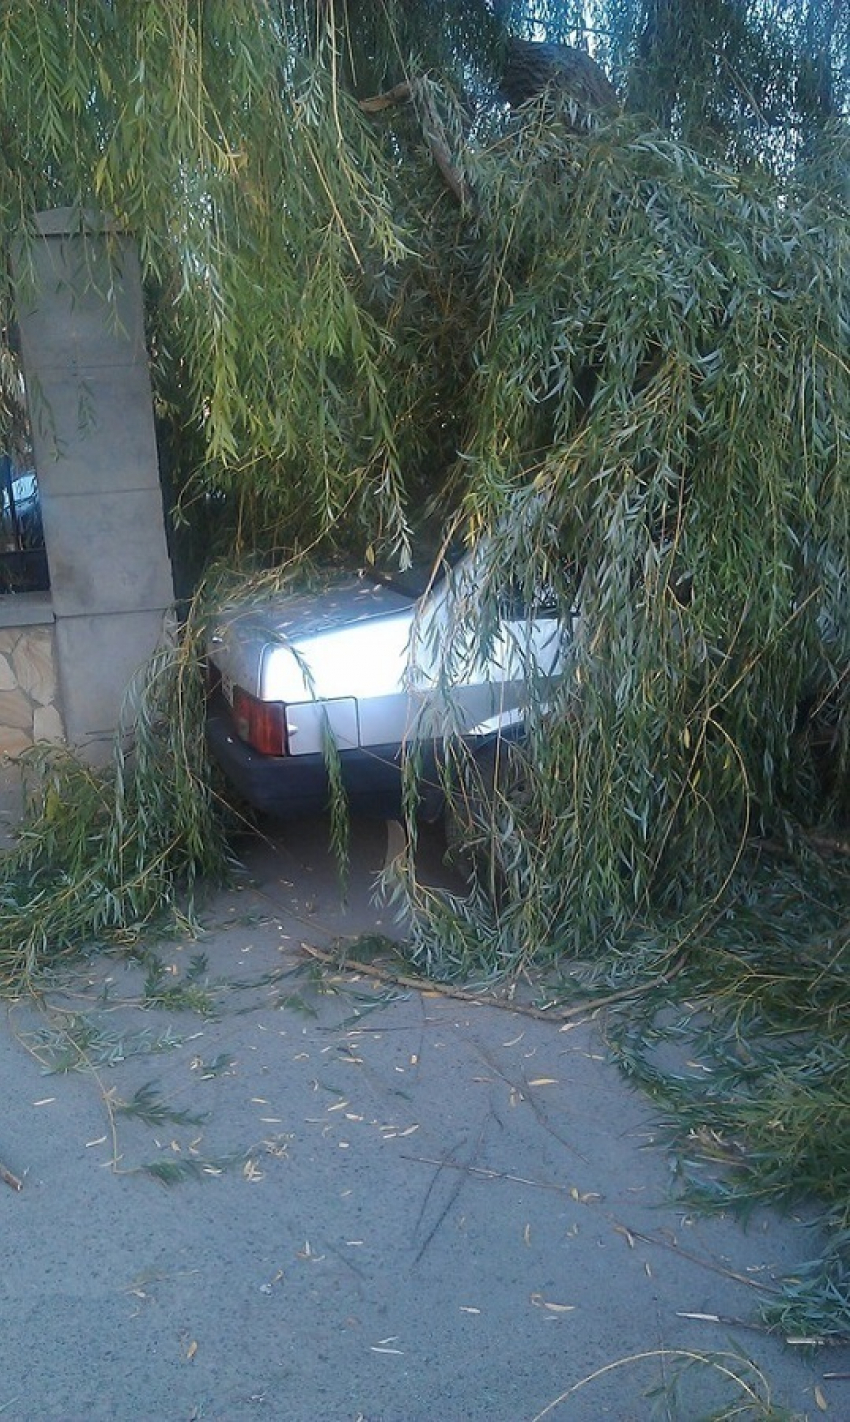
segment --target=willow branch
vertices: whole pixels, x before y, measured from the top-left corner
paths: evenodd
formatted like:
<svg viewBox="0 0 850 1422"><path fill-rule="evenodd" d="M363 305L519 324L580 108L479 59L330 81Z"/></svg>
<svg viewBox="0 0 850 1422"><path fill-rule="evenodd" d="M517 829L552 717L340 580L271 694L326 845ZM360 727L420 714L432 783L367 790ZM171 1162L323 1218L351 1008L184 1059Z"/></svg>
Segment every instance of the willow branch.
<svg viewBox="0 0 850 1422"><path fill-rule="evenodd" d="M366 113L378 113L398 103L405 102L413 98L411 82L405 81L379 95L359 101L359 107Z"/></svg>
<svg viewBox="0 0 850 1422"><path fill-rule="evenodd" d="M414 80L403 82L379 95L359 101L359 106L365 113L374 114L400 103L413 102L421 122L424 136L434 161L447 187L462 206L470 206L471 196L469 186L453 161L444 126L425 83Z"/></svg>
<svg viewBox="0 0 850 1422"><path fill-rule="evenodd" d="M7 1184L16 1191L21 1191L23 1187L21 1180L17 1177L0 1162L0 1180Z"/></svg>
<svg viewBox="0 0 850 1422"><path fill-rule="evenodd" d="M421 976L401 973L374 963L364 962L347 956L343 957L302 941L300 950L337 971L358 973L392 986L440 995L478 1005L494 1007L514 1013L548 1021L565 1022L582 1017L667 984L685 966L685 954L680 955L666 972L633 986L561 1007L554 1005L549 1009L468 990Z"/></svg>

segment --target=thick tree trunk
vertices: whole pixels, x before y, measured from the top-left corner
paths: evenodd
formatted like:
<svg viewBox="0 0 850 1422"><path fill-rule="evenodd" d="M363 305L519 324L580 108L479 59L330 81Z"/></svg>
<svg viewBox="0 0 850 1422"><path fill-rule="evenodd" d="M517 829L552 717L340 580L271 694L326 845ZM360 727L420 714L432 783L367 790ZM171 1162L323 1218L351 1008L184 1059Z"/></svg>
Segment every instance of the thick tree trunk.
<svg viewBox="0 0 850 1422"><path fill-rule="evenodd" d="M551 86L570 97L583 112L613 110L619 106L616 91L599 65L584 51L558 44L532 42L512 37L507 41L505 65L500 85L501 92L513 108L517 107L539 95Z"/></svg>

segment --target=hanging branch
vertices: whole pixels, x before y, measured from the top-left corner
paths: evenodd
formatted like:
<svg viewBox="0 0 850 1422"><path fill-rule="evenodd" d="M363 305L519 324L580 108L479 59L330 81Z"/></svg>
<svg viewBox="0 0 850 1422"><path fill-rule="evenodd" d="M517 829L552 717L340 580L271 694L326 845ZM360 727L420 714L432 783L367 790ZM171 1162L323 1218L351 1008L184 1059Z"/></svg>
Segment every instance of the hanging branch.
<svg viewBox="0 0 850 1422"><path fill-rule="evenodd" d="M412 82L404 81L384 93L359 101L359 106L363 111L371 114L380 112L398 103L406 102L412 98Z"/></svg>
<svg viewBox="0 0 850 1422"><path fill-rule="evenodd" d="M413 102L421 121L424 135L432 156L446 185L461 205L468 208L471 204L472 196L467 182L452 160L444 125L437 111L427 84L424 80L409 80L399 84L381 94L359 101L359 106L365 113L374 114L400 103Z"/></svg>

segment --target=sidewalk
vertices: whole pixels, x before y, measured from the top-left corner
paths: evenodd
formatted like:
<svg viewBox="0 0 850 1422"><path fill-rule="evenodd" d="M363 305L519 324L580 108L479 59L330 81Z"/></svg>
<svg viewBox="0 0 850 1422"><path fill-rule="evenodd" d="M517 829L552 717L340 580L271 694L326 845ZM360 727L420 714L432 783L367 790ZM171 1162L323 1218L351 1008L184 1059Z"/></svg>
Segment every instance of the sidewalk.
<svg viewBox="0 0 850 1422"><path fill-rule="evenodd" d="M349 904L342 907L321 824L298 825L249 850L250 883L209 903L205 937L159 944L154 959L102 953L81 964L47 1002L9 1005L0 1032L0 1159L24 1181L20 1194L0 1184L4 1266L0 1280L0 1416L20 1422L180 1422L263 1418L302 1422L530 1422L536 1417L643 1422L654 1415L691 1421L751 1390L806 1417L850 1415L850 1384L823 1376L850 1368L847 1351L807 1355L746 1326L757 1315L757 1293L816 1252L803 1222L764 1214L744 1229L730 1218L696 1220L680 1205L651 1104L631 1089L607 1059L594 1023L558 1024L320 968L299 945L328 946L338 935L385 927L371 902L371 881L386 852L386 827L356 823ZM664 1390L657 1414L648 1391Z"/></svg>

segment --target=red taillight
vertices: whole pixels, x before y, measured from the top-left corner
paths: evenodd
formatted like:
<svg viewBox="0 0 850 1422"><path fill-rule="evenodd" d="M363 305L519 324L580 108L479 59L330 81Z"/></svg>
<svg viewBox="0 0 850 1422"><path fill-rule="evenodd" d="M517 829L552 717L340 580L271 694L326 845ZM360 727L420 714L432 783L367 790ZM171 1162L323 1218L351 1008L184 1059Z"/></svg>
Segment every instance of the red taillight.
<svg viewBox="0 0 850 1422"><path fill-rule="evenodd" d="M239 737L257 751L265 754L280 756L288 753L285 712L284 704L279 702L264 702L252 696L239 686L233 688L232 712L236 730Z"/></svg>

